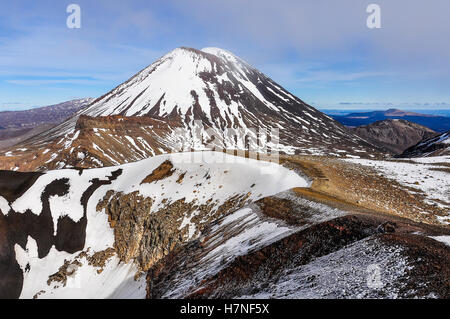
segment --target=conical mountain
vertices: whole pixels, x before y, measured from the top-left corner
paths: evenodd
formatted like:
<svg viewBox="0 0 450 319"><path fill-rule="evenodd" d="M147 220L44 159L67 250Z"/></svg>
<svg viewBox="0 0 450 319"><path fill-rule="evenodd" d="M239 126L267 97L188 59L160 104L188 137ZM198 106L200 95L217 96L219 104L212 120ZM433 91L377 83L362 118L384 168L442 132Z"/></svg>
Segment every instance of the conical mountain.
<svg viewBox="0 0 450 319"><path fill-rule="evenodd" d="M268 149L288 153L343 156L348 155L368 155L377 154L378 150L337 122L290 93L265 75L228 51L217 48L207 48L200 50L189 48L177 48L138 73L130 79L96 100L88 107L57 127L39 136L24 147L37 154L39 165L33 157L24 165L5 167L11 169L32 169L40 165L46 168L58 168L70 166L91 167L119 164L138 160L157 154L176 151L204 149L213 146L228 149L245 149L257 152L264 152Z"/></svg>

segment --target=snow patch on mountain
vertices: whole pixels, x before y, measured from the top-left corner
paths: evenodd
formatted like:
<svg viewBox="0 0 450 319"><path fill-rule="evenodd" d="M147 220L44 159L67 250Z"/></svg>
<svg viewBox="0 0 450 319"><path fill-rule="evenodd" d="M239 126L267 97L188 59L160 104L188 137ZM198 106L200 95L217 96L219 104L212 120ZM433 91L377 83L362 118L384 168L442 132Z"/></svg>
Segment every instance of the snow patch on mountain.
<svg viewBox="0 0 450 319"><path fill-rule="evenodd" d="M106 180L119 170L121 174L109 184L105 184L94 191L86 205L87 219L85 244L83 250L87 256L80 255L80 251L72 254L56 250L55 245L44 258L38 258L36 240L29 235L25 249L15 244L16 259L24 273L24 282L21 298L97 298L111 297L120 298L145 296L145 282L143 278L133 279L138 271L135 264L119 262L116 255L109 258L100 273L98 267L90 265L87 258L95 253L107 250L114 246L114 235L108 221L108 215L103 211L97 211L97 205L109 190L126 194L137 192L142 196L154 200L149 215L161 208L165 202L173 203L183 198L187 203L205 204L209 202L215 203L217 207L232 197L250 192L248 199L252 201L295 187L306 187L310 183L295 173L276 164L237 157L222 153L208 152L199 152L190 154L176 154L156 156L139 162L113 167L79 171L70 169L48 172L39 177L34 184L21 196L12 203L11 207L18 213L29 211L37 215L41 213L43 205L40 196L51 182L66 179L70 188L65 196L51 196L49 200L55 235L58 230L58 221L61 216L69 216L72 221L79 221L83 214L82 197L95 179ZM235 238L235 244L229 243L229 250L233 251L240 242L243 248L250 243L249 237L256 237L263 242L272 240L288 229L284 227L280 228L273 223L261 223L249 228L242 240ZM149 183L142 182L154 170L166 161L173 163L173 175ZM69 264L67 271L68 275L66 284L49 281L49 276L58 272L65 263ZM196 234L196 225L191 225L195 228L190 230L189 240ZM2 212L9 204L4 201L0 201ZM182 223L188 225L192 215ZM251 248L251 244L240 253ZM233 217L226 222L233 222ZM180 183L180 175L184 177ZM246 210L250 215L252 211Z"/></svg>

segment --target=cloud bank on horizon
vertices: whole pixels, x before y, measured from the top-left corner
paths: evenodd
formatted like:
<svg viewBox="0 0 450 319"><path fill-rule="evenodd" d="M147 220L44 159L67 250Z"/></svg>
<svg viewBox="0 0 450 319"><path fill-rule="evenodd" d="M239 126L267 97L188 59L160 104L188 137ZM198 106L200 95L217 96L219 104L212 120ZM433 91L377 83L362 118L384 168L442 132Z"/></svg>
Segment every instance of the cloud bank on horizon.
<svg viewBox="0 0 450 319"><path fill-rule="evenodd" d="M181 46L200 48L211 46L217 46L231 51L268 75L304 100L316 106L338 105L342 101L382 104L426 104L430 107L448 108L450 101L450 43L447 39L450 32L450 2L443 0L429 2L418 0L305 1L291 0L272 1L240 0L219 1L203 0L136 1L100 0L42 1L18 0L2 4L0 15L0 111L52 104L77 97L100 96L174 48ZM369 29L366 24L367 15L366 8L372 2L381 7L381 29ZM68 29L66 8L72 2L81 7L81 29Z"/></svg>

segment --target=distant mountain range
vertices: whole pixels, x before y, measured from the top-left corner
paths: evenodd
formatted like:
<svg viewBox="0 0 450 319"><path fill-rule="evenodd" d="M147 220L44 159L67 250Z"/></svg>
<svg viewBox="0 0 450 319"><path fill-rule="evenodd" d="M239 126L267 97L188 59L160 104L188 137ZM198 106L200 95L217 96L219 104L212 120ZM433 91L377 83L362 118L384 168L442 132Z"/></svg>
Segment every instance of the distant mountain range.
<svg viewBox="0 0 450 319"><path fill-rule="evenodd" d="M342 125L353 127L370 124L379 121L390 119L402 119L425 126L437 132L445 132L450 130L450 117L440 116L404 111L397 109L390 109L383 111L358 112L342 115L331 115L335 120L339 121Z"/></svg>
<svg viewBox="0 0 450 319"><path fill-rule="evenodd" d="M88 98L84 98L82 99L77 99L64 102L54 105L47 106L18 111L8 111L0 112L0 128L8 129L9 128L32 128L42 124L51 123L58 124L67 118L73 115L74 113L88 105L94 99Z"/></svg>
<svg viewBox="0 0 450 319"><path fill-rule="evenodd" d="M90 104L94 100L91 98L83 98L64 102L54 105L29 109L30 110L10 111L0 112L0 149L2 149L13 146L34 136L48 130L54 126L60 123L77 112Z"/></svg>

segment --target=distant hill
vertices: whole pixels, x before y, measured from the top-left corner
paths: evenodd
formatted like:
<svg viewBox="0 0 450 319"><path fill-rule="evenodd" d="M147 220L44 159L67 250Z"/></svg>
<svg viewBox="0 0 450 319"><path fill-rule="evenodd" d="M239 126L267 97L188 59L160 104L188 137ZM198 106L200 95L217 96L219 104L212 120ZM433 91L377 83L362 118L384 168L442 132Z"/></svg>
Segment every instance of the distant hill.
<svg viewBox="0 0 450 319"><path fill-rule="evenodd" d="M406 149L414 145L423 140L437 135L436 132L424 126L400 119L378 121L371 124L357 127L352 130L361 137L378 146L382 147L395 154L400 154Z"/></svg>
<svg viewBox="0 0 450 319"><path fill-rule="evenodd" d="M7 129L15 129L32 128L44 124L50 123L57 124L69 117L79 110L87 106L94 99L90 98L85 98L83 99L79 99L68 101L54 105L29 109L30 110L12 111L8 111L0 112L0 128Z"/></svg>
<svg viewBox="0 0 450 319"><path fill-rule="evenodd" d="M50 129L56 125L49 123L44 123L32 128L16 129L5 129L0 131L0 149L4 149L13 146L34 136Z"/></svg>
<svg viewBox="0 0 450 319"><path fill-rule="evenodd" d="M440 116L404 111L397 109L389 109L384 111L376 111L352 113L345 115L332 115L333 118L342 124L347 126L354 127L371 124L375 122L390 119L402 119L425 126L437 132L445 132L450 130L450 117Z"/></svg>
<svg viewBox="0 0 450 319"><path fill-rule="evenodd" d="M88 106L94 99L89 98L73 100L54 105L19 111L10 111L0 112L0 150L14 145L43 132L51 128L60 123L80 110Z"/></svg>

